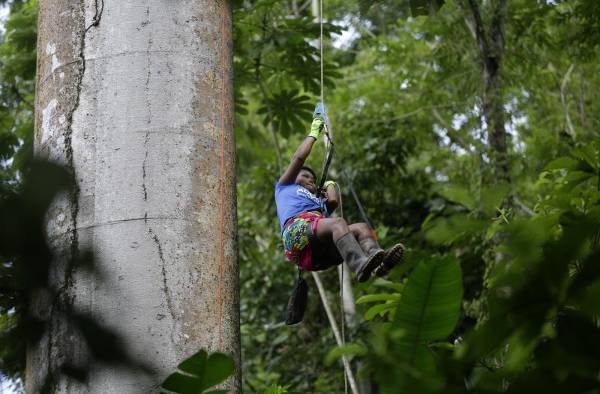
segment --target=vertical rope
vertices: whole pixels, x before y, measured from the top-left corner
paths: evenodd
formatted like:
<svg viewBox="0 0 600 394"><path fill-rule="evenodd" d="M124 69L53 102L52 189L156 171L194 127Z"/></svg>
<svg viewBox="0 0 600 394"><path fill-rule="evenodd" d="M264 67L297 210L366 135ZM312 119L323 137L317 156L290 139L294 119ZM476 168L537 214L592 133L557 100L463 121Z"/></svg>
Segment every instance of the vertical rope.
<svg viewBox="0 0 600 394"><path fill-rule="evenodd" d="M344 265L343 261L341 265L339 287L340 285L340 305L341 327L341 339L342 345L345 345L345 317L344 298L343 294L344 274ZM348 378L346 372L344 368L344 390L345 394L347 394L348 390Z"/></svg>
<svg viewBox="0 0 600 394"><path fill-rule="evenodd" d="M324 53L323 42L323 0L319 0L319 18L320 34L319 38L320 60L320 101L324 106L324 58L323 51ZM340 297L341 319L341 337L337 340L343 346L345 343L345 316L343 291L344 275L344 265L342 262L340 278ZM345 358L343 358L345 368L344 369L344 390L345 394L348 394L348 388L350 368L350 362ZM340 216L344 218L342 200L340 187L336 184L337 191L340 201ZM327 127L326 132L328 132L329 127L327 117L325 121ZM358 389L354 387L355 383L353 386L353 392L358 392ZM326 138L326 144L329 145L330 141ZM352 378L352 383L354 383Z"/></svg>
<svg viewBox="0 0 600 394"><path fill-rule="evenodd" d="M326 293L318 273L315 271L310 271L313 277L328 319L332 329L336 342L338 346L342 346L340 330L339 331L335 317L330 307L328 302ZM343 363L348 375L348 380L350 388L353 394L360 394L357 384L351 369L350 368L350 364L347 356L343 355L342 358Z"/></svg>
<svg viewBox="0 0 600 394"><path fill-rule="evenodd" d="M344 346L345 344L345 310L343 288L344 290L344 276L345 274L344 263L342 263L340 273L340 298L341 320L341 341ZM336 187L340 203L339 205L340 211L340 217L344 218L343 206L342 195L340 186L336 182ZM345 394L349 393L348 392L348 374L344 369L344 390Z"/></svg>
<svg viewBox="0 0 600 394"><path fill-rule="evenodd" d="M323 49L323 0L319 0L319 13L320 35L320 39L319 43L320 51L320 99L321 103L324 103L324 72Z"/></svg>

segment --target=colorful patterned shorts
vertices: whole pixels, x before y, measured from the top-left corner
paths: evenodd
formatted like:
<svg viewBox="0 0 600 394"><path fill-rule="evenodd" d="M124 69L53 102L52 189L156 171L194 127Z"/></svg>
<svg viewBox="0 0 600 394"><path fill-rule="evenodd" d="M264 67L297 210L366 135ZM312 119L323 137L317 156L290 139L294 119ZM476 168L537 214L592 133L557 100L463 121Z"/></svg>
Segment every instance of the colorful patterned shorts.
<svg viewBox="0 0 600 394"><path fill-rule="evenodd" d="M312 257L312 248L310 242L310 238L316 231L318 222L323 218L323 214L315 211L311 211L301 213L288 221L285 226L282 236L285 253L286 258L290 261L295 263L301 268L305 270L313 270Z"/></svg>

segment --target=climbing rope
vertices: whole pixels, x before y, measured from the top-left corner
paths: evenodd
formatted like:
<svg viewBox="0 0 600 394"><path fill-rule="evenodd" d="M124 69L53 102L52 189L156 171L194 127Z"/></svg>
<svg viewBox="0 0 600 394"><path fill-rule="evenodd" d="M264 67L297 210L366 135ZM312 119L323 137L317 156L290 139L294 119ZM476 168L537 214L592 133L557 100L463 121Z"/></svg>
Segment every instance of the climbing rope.
<svg viewBox="0 0 600 394"><path fill-rule="evenodd" d="M334 151L334 144L331 135L331 130L325 105L324 94L324 56L323 33L323 0L319 0L319 18L320 34L319 38L320 60L320 102L322 106L325 128L326 155L324 160L319 188L322 189L327 177L328 170L332 160ZM341 329L341 345L345 346L345 319L344 296L343 292L344 286L344 263L342 263L339 277L340 279L340 307ZM336 183L335 185L339 200L340 217L344 219L342 196L340 186ZM344 367L344 393L348 394L348 382L349 378L347 369ZM349 369L349 362L346 362Z"/></svg>
<svg viewBox="0 0 600 394"><path fill-rule="evenodd" d="M344 268L345 264L343 261L341 265L340 276L340 305L341 327L341 338L342 346L346 345L345 344L345 316L344 293L344 280L345 270ZM340 217L344 218L343 207L342 195L341 190L339 184L335 183L339 200ZM348 375L346 370L344 368L344 390L345 394L349 393L348 392Z"/></svg>
<svg viewBox="0 0 600 394"><path fill-rule="evenodd" d="M322 19L323 11L323 1L319 0L319 13L320 35L319 45L320 47L320 97L321 103L324 103L324 77L323 44L323 17Z"/></svg>

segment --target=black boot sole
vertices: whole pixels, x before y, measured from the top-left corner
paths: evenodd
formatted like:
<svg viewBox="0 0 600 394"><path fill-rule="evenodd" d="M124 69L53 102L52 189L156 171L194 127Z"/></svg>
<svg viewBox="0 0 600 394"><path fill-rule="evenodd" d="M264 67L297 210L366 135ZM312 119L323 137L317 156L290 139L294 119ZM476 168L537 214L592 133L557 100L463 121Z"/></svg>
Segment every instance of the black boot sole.
<svg viewBox="0 0 600 394"><path fill-rule="evenodd" d="M382 263L385 256L385 252L383 250L379 250L369 257L367 261L359 271L357 275L358 282L363 282L367 281L370 277L373 270L377 268Z"/></svg>
<svg viewBox="0 0 600 394"><path fill-rule="evenodd" d="M376 276L381 277L386 275L397 265L403 260L405 248L400 242L385 252L385 256L382 263L376 268L374 272Z"/></svg>

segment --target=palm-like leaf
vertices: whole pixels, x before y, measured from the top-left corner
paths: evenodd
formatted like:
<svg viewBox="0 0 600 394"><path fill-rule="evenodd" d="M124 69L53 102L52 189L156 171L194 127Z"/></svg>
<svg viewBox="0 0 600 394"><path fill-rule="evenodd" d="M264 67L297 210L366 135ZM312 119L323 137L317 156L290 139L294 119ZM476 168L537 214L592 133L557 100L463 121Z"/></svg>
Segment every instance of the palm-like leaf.
<svg viewBox="0 0 600 394"><path fill-rule="evenodd" d="M310 98L296 90L283 90L275 94L271 98L267 98L263 106L259 109L258 113L266 116L263 123L267 125L270 123L274 124L275 128L286 137L293 131L300 131L305 132L309 127L307 123L311 120L313 104L309 102Z"/></svg>

